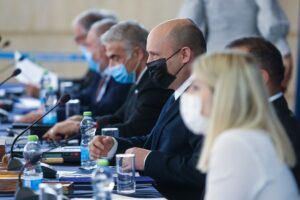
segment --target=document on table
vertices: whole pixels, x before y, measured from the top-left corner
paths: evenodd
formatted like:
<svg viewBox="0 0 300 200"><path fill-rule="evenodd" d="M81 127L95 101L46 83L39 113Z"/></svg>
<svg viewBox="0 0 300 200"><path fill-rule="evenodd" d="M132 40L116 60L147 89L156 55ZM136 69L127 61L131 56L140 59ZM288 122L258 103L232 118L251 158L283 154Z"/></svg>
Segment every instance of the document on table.
<svg viewBox="0 0 300 200"><path fill-rule="evenodd" d="M30 59L26 58L21 61L16 62L21 56L22 55L18 52L15 52L15 57L16 63L15 67L21 69L22 71L16 78L18 81L24 84L29 84L39 86L43 75L46 69L31 61ZM58 88L58 76L54 73L49 71L49 74L51 78L51 86L52 84L54 90L57 90Z"/></svg>

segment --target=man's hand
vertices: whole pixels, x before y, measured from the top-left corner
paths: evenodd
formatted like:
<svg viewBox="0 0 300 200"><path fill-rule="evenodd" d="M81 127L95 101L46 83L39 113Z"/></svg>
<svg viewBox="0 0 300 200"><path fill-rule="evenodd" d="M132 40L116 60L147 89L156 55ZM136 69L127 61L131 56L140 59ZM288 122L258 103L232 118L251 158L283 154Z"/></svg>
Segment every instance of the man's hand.
<svg viewBox="0 0 300 200"><path fill-rule="evenodd" d="M81 122L83 118L83 116L81 115L75 115L70 117L66 120L74 121L78 121Z"/></svg>
<svg viewBox="0 0 300 200"><path fill-rule="evenodd" d="M149 150L135 147L133 148L127 149L125 153L128 154L134 154L135 156L135 169L142 171L144 170L144 166L145 162L144 164L145 159L151 151Z"/></svg>
<svg viewBox="0 0 300 200"><path fill-rule="evenodd" d="M108 152L110 151L114 144L114 141L112 137L108 136L95 136L89 145L90 158L93 160L99 159L99 158L107 156Z"/></svg>
<svg viewBox="0 0 300 200"><path fill-rule="evenodd" d="M32 97L37 98L39 97L40 89L36 86L32 84L25 84L25 88L26 94Z"/></svg>
<svg viewBox="0 0 300 200"><path fill-rule="evenodd" d="M23 116L18 119L15 120L15 122L20 123L32 123L36 120L40 118L43 114L43 110L41 109L39 109L39 110L31 112Z"/></svg>
<svg viewBox="0 0 300 200"><path fill-rule="evenodd" d="M58 123L53 127L45 134L44 134L43 138L46 139L59 140L63 138L66 139L78 133L79 133L80 127L80 122L70 121L66 120L68 121L65 121Z"/></svg>

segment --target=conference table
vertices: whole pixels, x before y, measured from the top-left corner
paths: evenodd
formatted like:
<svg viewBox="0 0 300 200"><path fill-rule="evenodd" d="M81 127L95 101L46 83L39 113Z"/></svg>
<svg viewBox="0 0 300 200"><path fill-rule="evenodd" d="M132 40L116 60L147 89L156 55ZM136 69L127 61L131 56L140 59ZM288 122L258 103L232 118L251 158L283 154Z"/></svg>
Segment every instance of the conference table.
<svg viewBox="0 0 300 200"><path fill-rule="evenodd" d="M136 199L159 200L166 199L152 186L153 180L148 177L136 176L136 192L132 194L122 195L117 193L116 188L114 188L112 195L112 200L127 199ZM91 199L93 194L91 182L90 181L86 181L83 183L74 179L72 184L73 192L65 196L71 199ZM79 163L75 164L62 164L52 165L57 171L59 175L57 179L45 179L42 181L52 181L57 182L61 181L61 176L63 176L63 173L72 172L80 173L79 167ZM6 141L11 140L7 143L11 143L12 139L8 135L7 128L11 128L11 124L7 123L6 124L0 123L0 139L5 139ZM0 199L5 199L7 200L14 199L14 193L5 193L0 190ZM25 112L27 108L23 108L18 105L18 107L14 108L12 112L14 114L21 114ZM15 84L11 84L6 87L6 89L14 89L14 85L19 90L21 85ZM11 146L6 145L6 152L8 152ZM22 101L18 100L19 105ZM25 102L28 103L28 102L25 98Z"/></svg>
<svg viewBox="0 0 300 200"><path fill-rule="evenodd" d="M150 182L146 183L145 181L141 182L137 181L136 186L136 192L132 194L124 195L118 194L115 187L112 194L112 199L115 200L122 199L126 200L127 199L139 199L158 200L162 200L164 199L160 193L152 186ZM93 192L91 182L86 181L82 182L77 182L76 179L72 185L73 191L73 192L69 194L66 194L67 197L71 199L91 199L93 194ZM69 172L73 172L78 171L79 166L54 165L53 167L57 170L60 175L63 173ZM0 191L0 199L8 199L6 200L14 199L14 193L4 193ZM45 179L42 181L53 182L60 182L58 181L62 179L56 178L58 179ZM147 180L147 177L143 177L146 178Z"/></svg>
<svg viewBox="0 0 300 200"><path fill-rule="evenodd" d="M50 165L57 170L58 174L57 179L43 179L43 181L48 182L72 182L72 193L65 195L71 199L91 199L93 194L91 179L91 173L82 172L78 163L74 165L67 164L67 165L62 164ZM112 198L117 200L120 199L147 199L160 200L165 199L153 186L153 181L150 177L140 176L136 176L136 192L131 194L125 195L118 194L115 187L113 191ZM0 199L4 198L9 200L10 199L14 199L14 193L4 193L0 191ZM7 151L11 148L7 145ZM82 177L79 180L78 177Z"/></svg>

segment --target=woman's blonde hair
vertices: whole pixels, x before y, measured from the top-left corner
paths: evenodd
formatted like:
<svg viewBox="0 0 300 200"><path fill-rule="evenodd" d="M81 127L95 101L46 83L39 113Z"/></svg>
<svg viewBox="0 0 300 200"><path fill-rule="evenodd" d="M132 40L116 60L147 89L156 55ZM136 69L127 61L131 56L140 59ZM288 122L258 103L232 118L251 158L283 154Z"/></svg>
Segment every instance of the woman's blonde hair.
<svg viewBox="0 0 300 200"><path fill-rule="evenodd" d="M272 106L268 101L267 90L263 82L259 66L253 58L245 54L232 52L225 52L206 55L196 59L193 66L193 73L196 78L209 85L213 92L213 103L207 132L198 167L205 173L208 169L209 159L212 147L217 137L226 130L234 128L257 129L262 129L269 135L277 151L279 158L290 166L295 166L295 156L289 140L281 124L278 119Z"/></svg>

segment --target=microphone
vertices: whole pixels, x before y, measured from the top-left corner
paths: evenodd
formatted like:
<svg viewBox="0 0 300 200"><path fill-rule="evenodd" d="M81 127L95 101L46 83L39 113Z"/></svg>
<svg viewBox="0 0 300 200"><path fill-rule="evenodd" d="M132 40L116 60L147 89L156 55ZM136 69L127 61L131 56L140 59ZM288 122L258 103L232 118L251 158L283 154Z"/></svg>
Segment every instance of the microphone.
<svg viewBox="0 0 300 200"><path fill-rule="evenodd" d="M7 170L10 171L14 171L19 170L21 169L23 165L22 162L18 159L14 158L13 153L14 146L18 139L23 135L36 124L48 114L52 111L57 107L60 105L62 105L69 101L71 97L70 96L69 94L65 94L60 98L56 104L39 118L36 120L29 126L20 133L14 140L11 146L10 153L10 158L9 162L7 166Z"/></svg>
<svg viewBox="0 0 300 200"><path fill-rule="evenodd" d="M1 48L1 50L2 50L7 47L10 46L10 41L8 40L6 40L3 44Z"/></svg>
<svg viewBox="0 0 300 200"><path fill-rule="evenodd" d="M14 70L11 76L14 77L20 74L22 71L21 69L17 68L18 69Z"/></svg>
<svg viewBox="0 0 300 200"><path fill-rule="evenodd" d="M0 70L0 74L4 72L15 65L16 62L19 62L23 61L26 57L27 56L22 55L15 63L15 61L14 61L10 63Z"/></svg>
<svg viewBox="0 0 300 200"><path fill-rule="evenodd" d="M0 87L1 86L5 83L10 79L20 74L21 73L21 69L18 68L14 70L12 74L3 81L0 83Z"/></svg>

